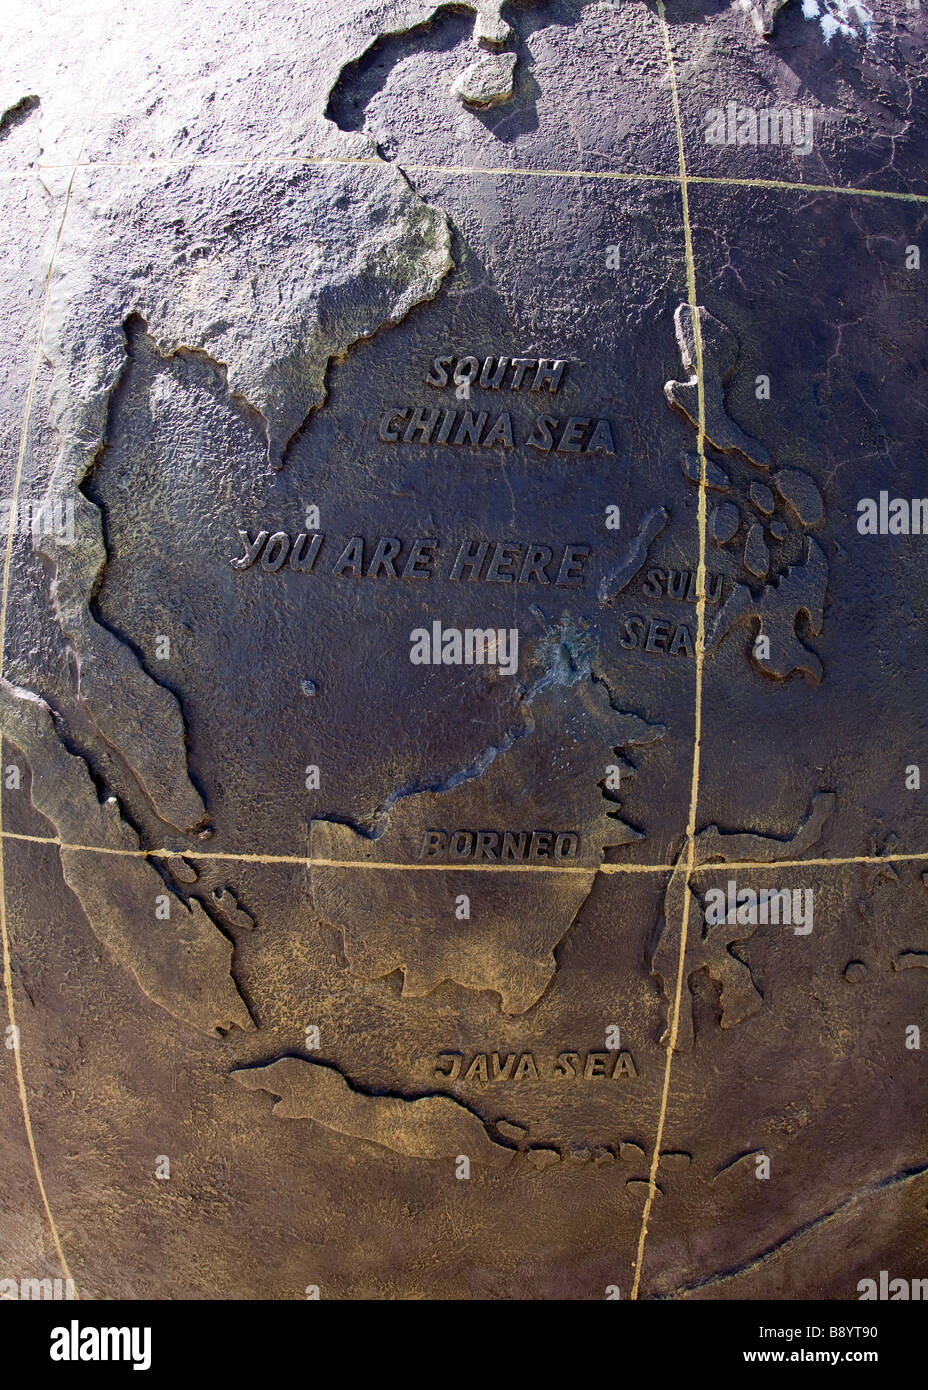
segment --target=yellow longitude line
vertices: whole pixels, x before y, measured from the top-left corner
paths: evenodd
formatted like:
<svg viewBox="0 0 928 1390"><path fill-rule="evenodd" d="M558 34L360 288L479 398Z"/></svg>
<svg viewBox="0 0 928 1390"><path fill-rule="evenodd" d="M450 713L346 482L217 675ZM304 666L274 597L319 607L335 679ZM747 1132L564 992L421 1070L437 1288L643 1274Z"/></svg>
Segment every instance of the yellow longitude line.
<svg viewBox="0 0 928 1390"><path fill-rule="evenodd" d="M701 327L698 314L688 192L689 183L708 186L771 189L928 203L926 194L749 178L730 178L687 174L677 80L663 0L657 0L671 92L680 172L673 173L396 163L403 171L474 175L578 179L620 182L665 182L680 186L688 299L692 314L698 401L697 444L700 467L698 506L697 631L695 647L695 701L693 757L687 831L683 911L675 993L656 1136L649 1173L649 1187L639 1234L632 1299L638 1299L643 1253L654 1196L668 1102L672 1063L679 1025L691 895L689 881L695 869L695 837L701 753L703 672L705 641L706 478L704 384ZM148 858L186 855L193 859L395 871L453 871L542 872L598 874L672 873L680 864L602 864L597 867L521 864L406 864L381 861L314 859L305 856L176 849L123 849L67 843L58 838L28 835L2 830L2 790L0 786L0 935L5 993L11 1025L16 1027L6 909L3 841L8 839L47 844L71 851ZM264 164L394 166L378 157L302 156L262 156L246 160L153 160L142 163L80 160L69 166L42 161L38 168L71 168L65 201L47 273L37 346L28 388L13 485L0 597L0 670L2 674L15 518L48 309L51 277L78 168L220 167L239 168ZM25 1129L38 1187L64 1277L71 1278L43 1181L31 1123L20 1048L14 1048L16 1076ZM883 864L928 859L928 852L775 861L776 867ZM698 866L699 872L773 868L767 861L731 861L723 864Z"/></svg>
<svg viewBox="0 0 928 1390"><path fill-rule="evenodd" d="M706 500L705 413L701 326L697 299L683 132L673 55L663 0L656 0L662 29L677 138L688 300L692 320L697 388L697 447L700 464L697 523L699 544L697 578L697 631L695 645L695 692L694 737L690 796L686 830L687 846L683 888L683 906L674 1000L669 1032L659 1115L649 1173L648 1191L644 1206L638 1241L631 1299L638 1299L644 1250L651 1210L656 1192L656 1178L667 1111L673 1058L678 1033L682 992L685 982L685 964L691 896L689 882L695 864L695 843L702 733L702 686L705 636Z"/></svg>
<svg viewBox="0 0 928 1390"><path fill-rule="evenodd" d="M48 314L52 272L60 243L78 166L75 162L67 188L64 204L47 270L35 352L26 397L10 503L10 516L5 548L0 595L0 677L4 666L6 624L13 543L33 399L42 355L42 346ZM13 990L10 941L7 920L3 844L4 836L0 833L0 946L6 1003L14 1042L13 1057L22 1116L36 1181L63 1276L68 1281L72 1278L45 1188L31 1121L22 1059L21 1038L17 1028ZM2 828L2 779L0 779L0 828ZM79 1297L75 1288L74 1297Z"/></svg>

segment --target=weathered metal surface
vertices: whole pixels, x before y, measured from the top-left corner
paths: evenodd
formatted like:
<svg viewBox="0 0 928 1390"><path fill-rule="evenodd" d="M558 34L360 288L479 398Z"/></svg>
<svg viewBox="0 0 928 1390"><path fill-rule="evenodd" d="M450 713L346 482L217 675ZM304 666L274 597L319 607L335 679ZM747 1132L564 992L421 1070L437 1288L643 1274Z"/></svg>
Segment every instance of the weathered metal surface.
<svg viewBox="0 0 928 1390"><path fill-rule="evenodd" d="M503 1299L857 1297L861 1279L925 1276L925 912L926 584L922 574L926 352L925 11L900 4L589 4L257 3L238 12L189 5L40 7L35 32L10 34L2 126L2 372L7 551L2 584L2 883L8 1011L0 1077L0 1278L71 1277L86 1297Z"/></svg>

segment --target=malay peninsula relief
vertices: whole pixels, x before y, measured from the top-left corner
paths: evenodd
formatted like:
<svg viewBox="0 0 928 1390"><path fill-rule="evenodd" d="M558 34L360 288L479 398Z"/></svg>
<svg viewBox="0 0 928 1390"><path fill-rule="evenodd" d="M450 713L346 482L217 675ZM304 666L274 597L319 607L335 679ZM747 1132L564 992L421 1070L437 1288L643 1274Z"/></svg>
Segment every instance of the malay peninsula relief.
<svg viewBox="0 0 928 1390"><path fill-rule="evenodd" d="M926 1278L928 953L926 566L926 13L919 0L466 0L120 6L42 1L8 36L0 130L3 262L3 570L0 594L0 922L3 958L0 1298L207 1300L861 1300Z"/></svg>

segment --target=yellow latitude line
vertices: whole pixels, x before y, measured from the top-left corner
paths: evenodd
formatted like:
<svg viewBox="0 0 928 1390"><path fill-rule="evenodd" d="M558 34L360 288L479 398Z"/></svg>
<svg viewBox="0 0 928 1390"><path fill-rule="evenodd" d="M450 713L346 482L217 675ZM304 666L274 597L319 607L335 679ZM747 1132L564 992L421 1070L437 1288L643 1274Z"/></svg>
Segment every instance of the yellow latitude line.
<svg viewBox="0 0 928 1390"><path fill-rule="evenodd" d="M169 159L134 162L78 159L72 166L40 161L38 169L70 169L70 178L46 279L38 336L21 429L0 592L0 669L2 673L15 516L49 301L51 277L78 169L239 168L266 165L396 167L406 172L498 177L576 179L610 182L664 183L678 186L681 192L688 296L694 331L698 401L697 449L700 460L698 523L697 616L694 742L685 860L664 864L604 863L592 866L474 862L442 864L312 858L306 856L161 848L133 850L69 843L60 839L0 830L0 939L5 995L11 1024L15 1027L10 948L6 914L3 842L9 840L51 845L61 850L143 858L186 857L195 860L404 872L495 872L599 874L684 874L684 900L675 994L656 1135L638 1243L631 1299L638 1299L644 1251L666 1120L674 1046L678 1032L691 898L690 879L693 874L798 867L832 867L928 861L928 852L697 864L694 859L700 764L705 623L706 480L702 343L698 312L688 193L689 185L828 194L928 204L928 194L774 180L687 174L677 80L663 0L657 0L671 89L680 172L565 169L389 162L374 156L260 156L248 159ZM31 1122L20 1048L13 1050L17 1086L32 1163L43 1206L64 1278L71 1277L43 1180ZM16 177L21 171L5 170L0 177Z"/></svg>
<svg viewBox="0 0 928 1390"><path fill-rule="evenodd" d="M302 855L228 851L202 851L193 847L134 849L71 843L54 836L42 836L2 830L1 839L48 845L65 851L139 858L184 858L194 861L209 860L260 864L412 872L520 872L594 875L635 874L668 874L679 868L679 861L662 863L622 863L606 862L590 866L558 864L460 861L452 863L401 862L355 859L340 859ZM694 874L725 873L735 870L774 870L784 867L834 867L928 861L927 851L873 855L830 856L772 860L738 860L693 864Z"/></svg>
<svg viewBox="0 0 928 1390"><path fill-rule="evenodd" d="M441 173L459 176L474 176L581 179L604 181L657 182L681 185L681 175L677 172L571 169L519 166L453 165L422 162L388 161L376 156L304 156L260 155L244 159L156 159L145 161L99 160L82 161L77 167L89 170L119 169L124 170L199 168L237 169L273 165L301 167L350 166L390 169L397 168L408 173ZM827 184L818 184L774 179L688 174L686 183L710 186L767 189L876 198L928 204L928 194ZM71 169L71 165L40 161L33 167L46 170ZM28 177L32 170L8 170L0 173L0 177Z"/></svg>

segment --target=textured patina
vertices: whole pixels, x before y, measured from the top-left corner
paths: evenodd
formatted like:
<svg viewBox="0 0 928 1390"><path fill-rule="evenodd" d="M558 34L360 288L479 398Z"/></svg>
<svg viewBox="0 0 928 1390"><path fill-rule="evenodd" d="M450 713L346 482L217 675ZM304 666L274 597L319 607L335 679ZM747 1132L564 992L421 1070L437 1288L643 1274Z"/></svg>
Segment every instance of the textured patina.
<svg viewBox="0 0 928 1390"><path fill-rule="evenodd" d="M0 97L0 348L6 548L0 603L5 1044L0 1051L0 1279L71 1277L84 1298L329 1299L856 1298L860 1279L926 1274L926 1067L911 1030L926 1025L928 824L917 774L928 747L924 535L860 533L859 501L924 493L927 19L903 0L724 3L316 3L89 5L85 11L41 0L32 32L9 32Z"/></svg>

